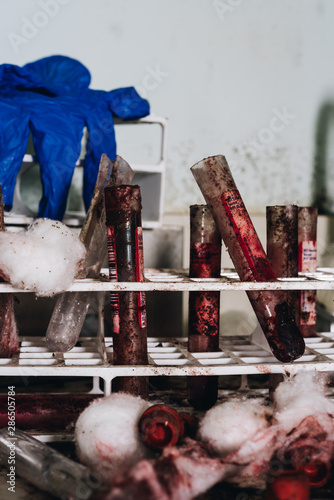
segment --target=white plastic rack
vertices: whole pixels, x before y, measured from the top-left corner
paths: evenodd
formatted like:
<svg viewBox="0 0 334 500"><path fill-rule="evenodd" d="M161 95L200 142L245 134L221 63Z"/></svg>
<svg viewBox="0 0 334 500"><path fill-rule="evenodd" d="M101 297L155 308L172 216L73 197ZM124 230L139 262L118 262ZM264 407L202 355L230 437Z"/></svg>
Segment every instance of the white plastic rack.
<svg viewBox="0 0 334 500"><path fill-rule="evenodd" d="M67 353L52 352L47 348L44 337L30 337L20 338L20 351L10 359L0 359L0 376L60 376L101 378L104 382L104 395L110 394L112 380L119 376L243 375L277 373L293 374L301 370L326 371L334 371L334 332L319 333L317 337L306 339L306 353L292 364L282 364L272 355L251 342L250 337L222 337L220 343L220 351L213 353L188 353L186 338L148 338L149 364L142 366L113 366L112 361L112 339L104 336L102 323L97 337L79 338L80 344ZM68 291L92 291L96 292L117 291L158 291L253 290L270 289L274 290L334 289L334 269L322 268L315 273L301 275L297 278L280 280L273 282L241 282L234 270L224 270L219 279L202 279L188 278L188 270L146 269L144 283L109 282L106 276L108 270L104 270L99 280L75 280ZM17 293L28 292L17 289L6 283L0 283L0 293Z"/></svg>
<svg viewBox="0 0 334 500"><path fill-rule="evenodd" d="M73 284L68 288L68 292L81 291L105 292L110 291L197 291L268 290L283 290L334 289L334 268L319 268L315 273L300 273L298 277L294 278L278 278L277 281L265 282L248 282L240 281L238 275L234 270L230 269L222 270L220 278L190 278L188 269L153 269L149 268L144 271L145 277L144 282L110 282L108 278L108 269L102 269L99 279L86 279L74 280ZM0 283L0 293L17 293L32 292L29 290L24 290L16 288L7 283Z"/></svg>

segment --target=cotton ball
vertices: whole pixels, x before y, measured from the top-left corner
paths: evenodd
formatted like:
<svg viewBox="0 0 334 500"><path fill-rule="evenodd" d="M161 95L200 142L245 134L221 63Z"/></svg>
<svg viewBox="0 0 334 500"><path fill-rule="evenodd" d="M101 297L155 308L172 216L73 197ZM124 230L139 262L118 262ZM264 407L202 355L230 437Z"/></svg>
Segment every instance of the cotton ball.
<svg viewBox="0 0 334 500"><path fill-rule="evenodd" d="M129 467L133 465L148 453L141 441L138 428L138 422L143 412L150 406L148 402L138 397L123 393L117 393L93 402L78 418L75 430L75 438L79 460L89 466L99 474L104 481L109 482L120 467Z"/></svg>
<svg viewBox="0 0 334 500"><path fill-rule="evenodd" d="M274 394L274 398L276 410L275 418L282 427L288 432L299 424L305 418L309 416L318 416L322 414L334 414L334 402L325 396L325 384L324 379L321 375L310 372L300 372L294 377L283 382L278 386Z"/></svg>
<svg viewBox="0 0 334 500"><path fill-rule="evenodd" d="M65 291L71 284L86 253L85 247L78 237L63 223L48 219L36 219L28 229L17 233L5 232L0 232L0 271L8 278L12 285L18 288L34 291L38 296L50 296Z"/></svg>
<svg viewBox="0 0 334 500"><path fill-rule="evenodd" d="M215 406L209 410L201 421L198 434L200 439L208 443L219 456L223 457L239 449L241 445L248 440L250 440L260 431L269 426L268 418L271 414L270 410L254 400L234 400Z"/></svg>

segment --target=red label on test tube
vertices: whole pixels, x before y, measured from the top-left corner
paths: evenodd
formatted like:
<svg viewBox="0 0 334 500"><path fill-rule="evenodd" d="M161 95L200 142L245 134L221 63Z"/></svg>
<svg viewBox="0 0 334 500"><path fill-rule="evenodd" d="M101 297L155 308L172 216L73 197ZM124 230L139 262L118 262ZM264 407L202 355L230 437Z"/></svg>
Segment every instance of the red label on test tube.
<svg viewBox="0 0 334 500"><path fill-rule="evenodd" d="M118 282L117 263L116 255L115 234L114 227L110 225L107 229L108 258L109 270L109 280L114 282ZM110 302L111 314L113 329L113 333L118 334L120 333L120 315L119 298L118 293L114 292L110 292Z"/></svg>
<svg viewBox="0 0 334 500"><path fill-rule="evenodd" d="M227 191L222 194L222 202L242 250L256 281L269 281L277 279L270 265L268 267L268 260L250 218L239 192L236 190L234 191Z"/></svg>

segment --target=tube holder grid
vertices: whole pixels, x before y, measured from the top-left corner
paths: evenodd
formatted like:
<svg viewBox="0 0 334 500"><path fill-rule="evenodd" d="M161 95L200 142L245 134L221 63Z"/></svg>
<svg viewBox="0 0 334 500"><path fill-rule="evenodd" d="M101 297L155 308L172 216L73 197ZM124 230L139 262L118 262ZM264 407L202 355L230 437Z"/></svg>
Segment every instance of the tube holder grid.
<svg viewBox="0 0 334 500"><path fill-rule="evenodd" d="M279 278L275 281L265 282L240 281L238 275L234 270L230 269L222 270L220 278L190 278L188 269L157 269L147 268L145 271L145 278L144 282L119 282L109 281L108 274L108 269L102 269L99 279L76 279L66 291L72 292L77 291L81 292L88 291L98 292L115 291L141 291L145 292L154 291L233 291L242 290L246 291L253 290L305 290L330 289L334 290L334 268L319 268L315 273L299 273L299 276L295 278ZM0 293L32 293L31 290L24 290L16 288L8 283L0 283Z"/></svg>
<svg viewBox="0 0 334 500"><path fill-rule="evenodd" d="M109 282L107 277L108 269L102 269L101 279L91 279L75 280L67 291L89 291L100 292L100 322L97 337L80 337L78 345L65 354L48 350L44 337L20 337L20 350L10 359L0 357L0 376L51 376L92 377L95 381L99 378L104 380L104 395L110 395L112 379L119 376L153 376L240 375L281 373L291 375L303 370L324 371L334 371L334 332L318 333L317 337L305 339L306 345L305 353L301 358L290 364L282 364L270 353L253 344L250 336L220 337L220 351L212 353L191 353L187 351L187 339L183 337L157 338L148 338L148 365L116 366L112 365L112 338L104 336L102 313L104 291L168 291L257 290L270 289L275 290L334 289L334 268L320 268L316 273L300 274L298 278L280 279L274 282L241 282L235 270L222 270L221 278L211 279L188 278L188 270L166 269L145 269L145 283ZM17 289L6 283L0 283L0 293L22 293L30 291Z"/></svg>

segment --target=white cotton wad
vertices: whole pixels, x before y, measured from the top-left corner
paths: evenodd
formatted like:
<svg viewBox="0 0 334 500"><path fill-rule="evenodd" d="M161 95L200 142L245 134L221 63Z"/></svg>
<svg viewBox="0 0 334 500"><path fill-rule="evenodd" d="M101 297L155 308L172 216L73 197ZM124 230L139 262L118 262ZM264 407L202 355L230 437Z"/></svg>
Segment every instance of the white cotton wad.
<svg viewBox="0 0 334 500"><path fill-rule="evenodd" d="M274 394L275 409L276 411L275 417L277 421L287 433L294 428L305 418L309 416L314 416L321 420L321 415L334 415L334 402L325 395L326 386L324 377L320 373L306 372L299 372L297 375L281 383L277 388Z"/></svg>
<svg viewBox="0 0 334 500"><path fill-rule="evenodd" d="M123 393L116 393L109 396L93 402L78 418L75 430L75 437L78 457L81 462L91 467L107 483L111 482L112 478L119 469L125 467L130 467L146 456L148 453L139 436L138 423L143 412L150 406L148 402L139 397Z"/></svg>
<svg viewBox="0 0 334 500"><path fill-rule="evenodd" d="M79 237L75 234L63 223L48 219L36 219L26 230L15 233L6 231L0 233L0 272L10 281L12 285L18 288L33 291L40 296L50 296L65 291L71 284L77 272L84 260L86 252L85 248Z"/></svg>
<svg viewBox="0 0 334 500"><path fill-rule="evenodd" d="M271 414L271 410L264 406L259 402L255 400L239 400L239 399L220 404L210 409L205 415L200 423L198 434L198 438L209 444L218 456L224 457L233 452L237 451L247 440L251 440L258 432L270 426L268 420Z"/></svg>

